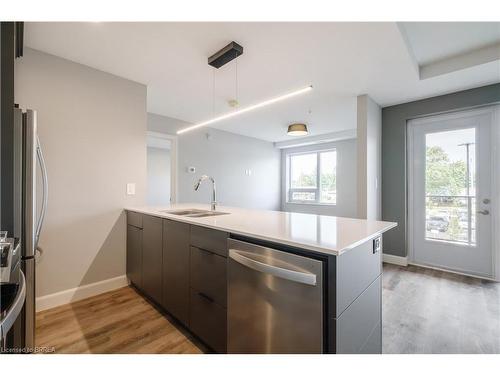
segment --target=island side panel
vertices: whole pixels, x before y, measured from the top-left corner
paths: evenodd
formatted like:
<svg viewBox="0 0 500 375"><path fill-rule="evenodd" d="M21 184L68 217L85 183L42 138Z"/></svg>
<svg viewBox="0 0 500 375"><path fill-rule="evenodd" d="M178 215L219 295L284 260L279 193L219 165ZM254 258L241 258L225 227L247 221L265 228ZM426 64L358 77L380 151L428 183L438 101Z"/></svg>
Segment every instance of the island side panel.
<svg viewBox="0 0 500 375"><path fill-rule="evenodd" d="M381 283L382 265L382 253L381 238L377 238L369 240L337 257L336 268L336 298L334 319L336 342L336 353L367 353L380 354L382 349L381 323L382 319L381 310L382 287Z"/></svg>

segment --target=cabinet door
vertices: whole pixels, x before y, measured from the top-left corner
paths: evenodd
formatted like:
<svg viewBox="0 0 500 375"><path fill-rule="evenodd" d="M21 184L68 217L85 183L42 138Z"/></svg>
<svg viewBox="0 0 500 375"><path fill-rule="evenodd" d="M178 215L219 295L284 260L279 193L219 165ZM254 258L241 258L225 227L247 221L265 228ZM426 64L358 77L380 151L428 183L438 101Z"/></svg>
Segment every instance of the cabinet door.
<svg viewBox="0 0 500 375"><path fill-rule="evenodd" d="M189 243L190 237L190 225L188 224L164 219L163 224L163 307L175 317L187 326L189 321L189 263L190 247Z"/></svg>
<svg viewBox="0 0 500 375"><path fill-rule="evenodd" d="M144 215L143 220L143 254L142 258L143 262L142 267L142 289L151 299L160 304L162 300L162 219L156 217Z"/></svg>
<svg viewBox="0 0 500 375"><path fill-rule="evenodd" d="M141 290L142 286L142 229L131 225L127 225L127 251L126 264L127 276L131 283Z"/></svg>

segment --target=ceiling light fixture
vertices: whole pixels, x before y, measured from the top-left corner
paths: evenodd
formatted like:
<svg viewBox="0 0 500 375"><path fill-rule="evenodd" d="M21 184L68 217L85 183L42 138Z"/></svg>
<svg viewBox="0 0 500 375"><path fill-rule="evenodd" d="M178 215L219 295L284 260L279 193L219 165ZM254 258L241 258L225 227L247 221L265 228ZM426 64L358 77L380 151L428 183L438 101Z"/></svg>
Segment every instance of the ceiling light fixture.
<svg viewBox="0 0 500 375"><path fill-rule="evenodd" d="M300 123L296 123L288 126L288 129L287 134L291 136L299 136L306 135L308 134L308 130L306 124Z"/></svg>
<svg viewBox="0 0 500 375"><path fill-rule="evenodd" d="M273 104L310 91L313 87L311 85L306 87L283 95L270 99L264 101L257 104L246 107L236 111L230 112L220 116L214 118L177 131L177 134L182 134L189 131L220 121L254 110L260 108Z"/></svg>

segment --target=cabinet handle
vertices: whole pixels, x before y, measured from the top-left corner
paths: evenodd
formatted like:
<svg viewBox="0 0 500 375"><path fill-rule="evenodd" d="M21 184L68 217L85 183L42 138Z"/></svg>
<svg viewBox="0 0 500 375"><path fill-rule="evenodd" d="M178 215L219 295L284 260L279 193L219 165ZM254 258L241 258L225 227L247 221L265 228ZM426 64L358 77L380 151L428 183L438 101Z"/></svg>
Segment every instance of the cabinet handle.
<svg viewBox="0 0 500 375"><path fill-rule="evenodd" d="M207 254L208 255L215 255L214 253L208 250L207 250L200 248L196 248L201 251L202 251L202 252Z"/></svg>
<svg viewBox="0 0 500 375"><path fill-rule="evenodd" d="M211 303L215 302L214 301L214 299L201 292L198 292L198 295Z"/></svg>

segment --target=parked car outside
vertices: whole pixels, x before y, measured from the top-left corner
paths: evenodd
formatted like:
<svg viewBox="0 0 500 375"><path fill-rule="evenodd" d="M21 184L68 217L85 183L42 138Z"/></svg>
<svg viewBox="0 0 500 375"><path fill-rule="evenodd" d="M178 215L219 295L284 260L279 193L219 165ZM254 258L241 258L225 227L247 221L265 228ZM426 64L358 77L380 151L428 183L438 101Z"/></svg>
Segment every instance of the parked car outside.
<svg viewBox="0 0 500 375"><path fill-rule="evenodd" d="M445 232L448 230L449 226L449 222L446 217L438 216L430 216L426 224L427 231L437 230L440 232Z"/></svg>

